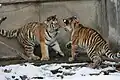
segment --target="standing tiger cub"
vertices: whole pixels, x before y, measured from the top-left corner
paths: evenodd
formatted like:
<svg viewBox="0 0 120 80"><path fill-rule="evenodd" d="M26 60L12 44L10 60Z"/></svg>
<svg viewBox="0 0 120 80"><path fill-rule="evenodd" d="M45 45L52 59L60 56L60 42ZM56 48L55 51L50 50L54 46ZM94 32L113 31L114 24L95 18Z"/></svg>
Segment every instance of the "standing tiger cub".
<svg viewBox="0 0 120 80"><path fill-rule="evenodd" d="M65 25L65 27L64 28L69 31L71 32L71 42L70 42L65 46L68 46L70 49L70 43L72 48L71 51L71 55L73 56L69 58L69 61L73 61L75 57L76 53L75 55L75 50L79 47L84 48L86 50L88 57L94 62L89 66L93 68L94 68L99 66L102 61L102 57L100 57L104 55L111 59L115 60L120 59L120 53L117 53L113 54L109 48L108 44L99 33L95 30L91 28L83 26L84 25L80 24L78 19L76 18L78 17L73 16L65 19L63 19L63 21Z"/></svg>
<svg viewBox="0 0 120 80"><path fill-rule="evenodd" d="M8 38L17 38L17 39L21 45L22 45L25 50L23 51L25 52L24 56L19 55L26 60L35 60L40 59L40 57L39 57L35 55L34 55L33 51L34 53L34 49L35 45L36 45L40 44L42 57L41 58L41 60L49 60L49 57L48 46L50 46L57 52L62 56L64 56L63 52L61 50L57 41L56 40L57 36L59 32L59 28L61 27L58 22L58 20L56 16L57 15L55 15L51 16L47 17L47 18L43 23L37 22L31 22L27 24L26 23L23 27L13 30L9 30L7 31L3 29L0 29L0 35Z"/></svg>

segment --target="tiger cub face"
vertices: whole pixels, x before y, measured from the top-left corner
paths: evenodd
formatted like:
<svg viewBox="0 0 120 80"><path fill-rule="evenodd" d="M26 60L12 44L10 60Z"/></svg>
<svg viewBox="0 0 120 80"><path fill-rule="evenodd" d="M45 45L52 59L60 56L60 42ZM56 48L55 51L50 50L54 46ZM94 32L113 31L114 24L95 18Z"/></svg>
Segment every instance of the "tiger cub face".
<svg viewBox="0 0 120 80"><path fill-rule="evenodd" d="M47 30L52 33L53 32L54 32L58 31L61 26L60 25L58 21L58 19L56 15L52 15L54 16L49 16L44 22L46 25L47 23Z"/></svg>
<svg viewBox="0 0 120 80"><path fill-rule="evenodd" d="M78 21L76 16L74 16L64 19L63 20L65 27L64 26L65 30L71 31L74 27L74 23Z"/></svg>

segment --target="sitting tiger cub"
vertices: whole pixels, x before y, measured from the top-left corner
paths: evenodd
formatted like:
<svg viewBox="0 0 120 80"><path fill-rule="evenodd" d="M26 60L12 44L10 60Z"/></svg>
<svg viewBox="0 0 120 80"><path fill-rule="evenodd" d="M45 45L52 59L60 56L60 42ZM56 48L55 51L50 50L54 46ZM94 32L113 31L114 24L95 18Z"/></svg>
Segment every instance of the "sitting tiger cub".
<svg viewBox="0 0 120 80"><path fill-rule="evenodd" d="M65 19L63 19L63 23L64 21L65 26L64 28L69 31L71 32L71 42L70 42L66 45L69 49L71 47L72 49L71 48L71 53L72 57L69 58L69 61L73 61L75 58L75 50L79 47L84 48L87 52L88 57L94 62L89 66L93 68L94 68L98 67L101 63L102 61L102 57L100 57L104 55L111 59L115 60L120 59L120 53L113 54L109 48L108 44L99 33L95 30L91 28L83 26L84 25L80 24L78 19L76 18L78 17L73 16ZM70 45L71 43L71 46Z"/></svg>
<svg viewBox="0 0 120 80"><path fill-rule="evenodd" d="M13 38L15 37L24 48L25 50L24 49L25 53L24 56L19 55L26 60L35 60L40 59L40 57L39 57L35 55L34 55L33 51L34 53L34 48L36 44L40 44L42 57L41 58L41 60L49 60L49 57L48 46L50 46L62 56L64 56L64 54L61 50L57 41L56 40L57 36L59 32L59 28L61 28L61 27L58 22L58 20L56 16L57 15L55 15L51 16L47 17L47 18L43 23L37 22L31 22L27 24L26 23L23 27L13 30L9 30L7 31L3 29L0 29L0 35L8 38Z"/></svg>

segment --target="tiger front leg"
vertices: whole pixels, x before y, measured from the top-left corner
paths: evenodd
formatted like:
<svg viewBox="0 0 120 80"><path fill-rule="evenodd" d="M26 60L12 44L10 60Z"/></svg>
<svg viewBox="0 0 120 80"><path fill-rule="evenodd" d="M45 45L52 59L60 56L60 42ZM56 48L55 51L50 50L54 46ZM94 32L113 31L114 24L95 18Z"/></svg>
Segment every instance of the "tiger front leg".
<svg viewBox="0 0 120 80"><path fill-rule="evenodd" d="M60 48L60 47L57 41L56 41L52 44L53 46L52 47L60 56L64 57L64 54Z"/></svg>
<svg viewBox="0 0 120 80"><path fill-rule="evenodd" d="M72 45L71 52L71 56L73 56L69 58L70 63L71 62L75 60L76 53L75 52L78 47L76 44L72 44L71 47Z"/></svg>
<svg viewBox="0 0 120 80"><path fill-rule="evenodd" d="M40 43L41 49L41 53L42 55L41 60L49 60L50 58L49 57L48 46L44 43L46 42L42 42Z"/></svg>

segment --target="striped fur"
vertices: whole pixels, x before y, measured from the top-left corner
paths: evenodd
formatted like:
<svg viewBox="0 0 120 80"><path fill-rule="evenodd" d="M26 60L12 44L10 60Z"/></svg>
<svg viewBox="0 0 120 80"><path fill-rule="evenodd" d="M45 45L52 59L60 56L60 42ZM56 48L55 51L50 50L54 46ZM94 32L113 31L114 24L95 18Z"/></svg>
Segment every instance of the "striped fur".
<svg viewBox="0 0 120 80"><path fill-rule="evenodd" d="M0 35L8 38L17 38L17 39L19 42L24 48L25 54L23 55L27 56L25 58L23 57L25 60L36 60L41 58L39 57L35 55L34 56L33 50L34 52L34 46L40 44L41 48L41 53L42 55L41 60L49 60L49 57L48 46L52 46L53 49L54 49L58 52L59 52L60 55L64 56L63 52L61 50L57 41L56 42L56 38L59 32L59 28L62 26L60 26L56 17L56 15L52 16L47 17L47 18L43 23L37 22L31 22L27 24L26 23L23 27L13 30L9 30L7 31L3 29L0 29ZM55 45L53 46L51 45Z"/></svg>
<svg viewBox="0 0 120 80"><path fill-rule="evenodd" d="M111 59L120 59L120 53L113 54L109 48L108 44L104 38L103 40L103 37L95 30L91 28L83 26L83 25L79 23L78 19L74 16L72 17L68 17L70 18L63 19L64 25L65 23L65 28L71 32L71 42L69 42L66 46L70 48L70 43L72 48L71 51L71 53L72 57L68 59L71 61L73 61L75 57L75 50L79 47L84 48L87 52L88 57L93 61L93 67L95 67L99 66L102 61L102 56L104 55Z"/></svg>
<svg viewBox="0 0 120 80"><path fill-rule="evenodd" d="M1 17L0 20L0 25L5 19L6 21L7 17Z"/></svg>

